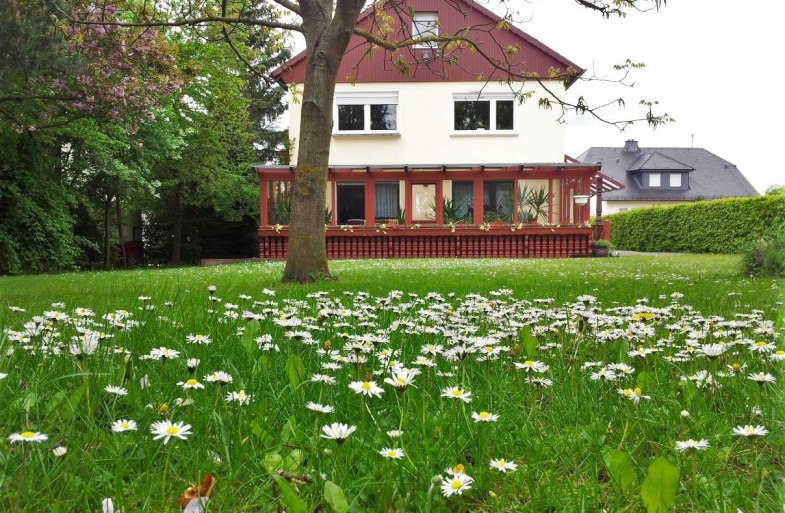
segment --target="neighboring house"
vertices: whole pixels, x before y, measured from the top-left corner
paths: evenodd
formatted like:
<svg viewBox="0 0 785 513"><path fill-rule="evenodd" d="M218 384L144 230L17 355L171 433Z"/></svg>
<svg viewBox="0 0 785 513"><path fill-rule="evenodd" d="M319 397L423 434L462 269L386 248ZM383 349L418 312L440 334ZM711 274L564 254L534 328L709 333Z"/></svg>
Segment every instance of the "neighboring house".
<svg viewBox="0 0 785 513"><path fill-rule="evenodd" d="M603 211L610 213L622 212L636 208L673 205L703 199L715 199L729 197L754 196L759 194L738 169L735 165L702 148L671 148L663 147L641 148L636 140L627 140L622 148L600 147L591 147L577 159L585 163L600 163L603 173L624 185L624 189L603 194Z"/></svg>
<svg viewBox="0 0 785 513"><path fill-rule="evenodd" d="M603 180L596 165L564 161L564 124L559 122L560 108L542 109L537 102L550 91L561 96L583 69L514 26L503 29L504 22L485 7L470 0L409 0L401 11L385 10L386 17L370 7L360 18L357 25L366 29L392 20L393 37L404 38L420 35L466 33L498 67L470 48L422 44L391 54L380 49L367 53L369 43L354 34L339 70L335 96L327 196L328 225L367 226L368 236L375 236L379 224L419 225L433 229L461 221L459 228L478 230L480 225L495 220L514 226L535 217L545 245L559 237L558 228L579 235L561 249L543 250L543 255L564 256L584 253L590 244L589 207L579 197L589 195L596 186L616 188ZM281 257L286 248L270 250L265 238L286 237L286 228L270 231L270 225L286 224L287 183L292 177L293 168L277 166L257 166L262 189L260 239L262 257ZM300 53L274 73L275 78L296 90L305 75L305 53ZM292 163L296 163L301 107L296 94L289 106ZM534 190L544 197L538 212L523 201L523 193ZM507 68L516 74L537 74L543 82L508 80L510 75L499 68ZM577 76L563 81L546 77L563 74L570 70ZM355 238L366 232L353 227ZM328 254L333 233L328 229ZM330 256L350 256L336 251Z"/></svg>

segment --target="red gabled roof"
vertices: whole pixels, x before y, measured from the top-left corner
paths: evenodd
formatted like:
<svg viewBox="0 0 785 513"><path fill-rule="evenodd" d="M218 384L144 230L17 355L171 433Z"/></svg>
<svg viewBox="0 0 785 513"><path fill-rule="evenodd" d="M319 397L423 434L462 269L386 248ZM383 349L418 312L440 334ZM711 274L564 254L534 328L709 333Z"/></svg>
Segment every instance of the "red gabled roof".
<svg viewBox="0 0 785 513"><path fill-rule="evenodd" d="M506 30L494 28L501 18L488 9L470 0L404 0L394 9L388 5L384 12L395 20L390 38L399 39L411 37L411 20L406 13L410 9L416 12L438 12L441 34L456 34L469 28L468 36L490 57L502 63L509 63L509 69L516 73L535 73L547 79L551 68L565 73L568 68L574 69L577 76L585 70L513 25ZM477 52L466 48L454 49L447 57L455 57L455 63L448 59L423 59L423 53L428 49L404 48L394 54L379 48L369 53L370 43L356 33L351 39L337 76L337 83L363 82L472 81L505 80L508 75L495 67ZM286 83L302 83L305 75L305 52L303 51L273 72L274 77ZM372 7L361 14L356 25L366 29L374 26L377 13ZM408 73L402 73L394 63L401 58L409 67ZM512 56L505 52L505 48L518 46L521 50Z"/></svg>

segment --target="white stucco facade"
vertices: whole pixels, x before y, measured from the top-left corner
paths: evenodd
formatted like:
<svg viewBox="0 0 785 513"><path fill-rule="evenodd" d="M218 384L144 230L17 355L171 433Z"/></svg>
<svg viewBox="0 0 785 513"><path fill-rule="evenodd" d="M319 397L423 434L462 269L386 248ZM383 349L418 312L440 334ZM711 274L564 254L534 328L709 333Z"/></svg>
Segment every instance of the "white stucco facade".
<svg viewBox="0 0 785 513"><path fill-rule="evenodd" d="M603 201L603 214L610 214L642 208L647 208L661 206L672 206L680 204L691 203L687 201Z"/></svg>
<svg viewBox="0 0 785 513"><path fill-rule="evenodd" d="M564 162L564 125L558 122L559 109L546 110L538 106L538 99L546 94L538 84L526 84L524 91L534 90L534 95L524 103L513 102L513 129L508 131L454 131L453 111L456 97L470 98L482 93L481 100L488 97L503 98L512 94L511 87L496 83L468 82L407 82L403 83L390 83L336 84L336 96L366 93L397 96L397 129L388 133L341 134L334 129L330 151L330 165L337 165L539 163ZM299 137L301 105L295 100L289 104L290 129L289 134L292 144L292 163L296 162ZM565 92L562 83L554 82L548 85L557 94Z"/></svg>

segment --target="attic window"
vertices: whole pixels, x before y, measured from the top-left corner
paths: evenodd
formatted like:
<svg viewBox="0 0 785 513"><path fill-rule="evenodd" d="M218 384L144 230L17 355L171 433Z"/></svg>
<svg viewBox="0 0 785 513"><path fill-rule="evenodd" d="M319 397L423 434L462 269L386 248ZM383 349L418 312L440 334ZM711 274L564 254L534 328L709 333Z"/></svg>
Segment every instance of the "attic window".
<svg viewBox="0 0 785 513"><path fill-rule="evenodd" d="M413 14L412 33L413 38L421 37L438 36L439 34L438 13L434 12L417 12ZM436 42L427 42L414 45L414 48L434 48L437 46Z"/></svg>

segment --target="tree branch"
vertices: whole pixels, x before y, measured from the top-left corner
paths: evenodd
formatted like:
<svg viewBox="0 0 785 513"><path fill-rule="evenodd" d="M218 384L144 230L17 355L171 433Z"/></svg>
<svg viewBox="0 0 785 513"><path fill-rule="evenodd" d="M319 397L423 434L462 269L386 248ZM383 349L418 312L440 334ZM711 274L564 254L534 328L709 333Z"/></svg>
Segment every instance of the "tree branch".
<svg viewBox="0 0 785 513"><path fill-rule="evenodd" d="M196 18L168 21L125 22L113 21L94 21L78 20L70 17L66 19L72 23L82 25L96 25L130 27L169 27L192 26L200 25L208 23L221 23L233 25L239 24L259 26L284 30L290 30L302 33L303 29L301 25L291 24L259 19L240 17L204 16Z"/></svg>

